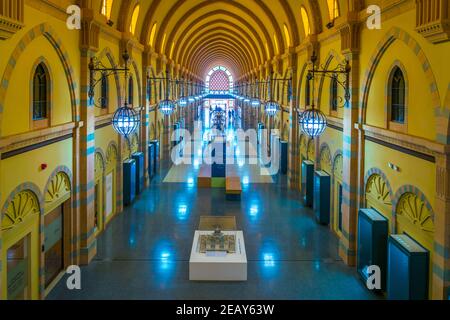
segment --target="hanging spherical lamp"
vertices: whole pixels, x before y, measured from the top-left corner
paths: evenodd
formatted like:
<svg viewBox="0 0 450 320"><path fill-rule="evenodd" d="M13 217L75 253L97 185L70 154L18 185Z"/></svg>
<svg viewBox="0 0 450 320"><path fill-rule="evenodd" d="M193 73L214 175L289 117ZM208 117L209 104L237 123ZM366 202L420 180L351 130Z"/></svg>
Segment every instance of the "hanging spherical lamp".
<svg viewBox="0 0 450 320"><path fill-rule="evenodd" d="M188 104L188 98L186 97L181 97L178 101L178 105L182 108L186 107Z"/></svg>
<svg viewBox="0 0 450 320"><path fill-rule="evenodd" d="M159 105L159 109L162 114L166 116L170 116L175 110L175 104L172 100L168 99L160 101Z"/></svg>
<svg viewBox="0 0 450 320"><path fill-rule="evenodd" d="M280 109L280 107L278 103L274 101L268 101L265 105L265 112L271 117L275 116L278 112Z"/></svg>
<svg viewBox="0 0 450 320"><path fill-rule="evenodd" d="M135 110L127 106L125 106L118 109L114 114L112 120L112 125L116 132L125 137L127 137L134 133L139 126L140 120L139 114L135 112Z"/></svg>
<svg viewBox="0 0 450 320"><path fill-rule="evenodd" d="M299 122L301 129L304 133L310 137L314 138L322 134L326 128L327 124L327 119L325 115L319 110L315 109L310 109L303 112L299 115Z"/></svg>
<svg viewBox="0 0 450 320"><path fill-rule="evenodd" d="M261 104L259 99L257 98L253 98L251 101L251 106L254 107L259 107L260 105Z"/></svg>

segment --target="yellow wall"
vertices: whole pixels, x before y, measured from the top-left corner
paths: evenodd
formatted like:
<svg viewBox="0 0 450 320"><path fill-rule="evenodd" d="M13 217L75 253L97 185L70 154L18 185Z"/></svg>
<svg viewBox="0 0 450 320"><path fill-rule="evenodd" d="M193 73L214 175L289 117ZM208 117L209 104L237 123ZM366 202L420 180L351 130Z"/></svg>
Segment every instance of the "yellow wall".
<svg viewBox="0 0 450 320"><path fill-rule="evenodd" d="M426 196L432 206L434 205L435 185L436 181L435 174L436 171L435 164L400 152L377 144L370 141L366 141L365 154L365 166L366 172L370 169L375 167L378 168L384 172L392 188L394 194L401 187L408 184L413 185L420 189ZM389 168L388 163L392 163L400 168L399 172L393 170Z"/></svg>
<svg viewBox="0 0 450 320"><path fill-rule="evenodd" d="M112 126L108 126L99 129L95 131L95 138L96 148L99 148L106 154L110 142L115 142L118 146L118 135L115 131Z"/></svg>
<svg viewBox="0 0 450 320"><path fill-rule="evenodd" d="M58 166L65 166L72 170L72 147L73 139L68 139L63 141L56 143L31 151L1 161L1 203L3 204L5 200L15 188L25 182L30 182L36 184L43 194L44 189L49 177ZM40 164L45 164L49 165L44 171L40 170Z"/></svg>

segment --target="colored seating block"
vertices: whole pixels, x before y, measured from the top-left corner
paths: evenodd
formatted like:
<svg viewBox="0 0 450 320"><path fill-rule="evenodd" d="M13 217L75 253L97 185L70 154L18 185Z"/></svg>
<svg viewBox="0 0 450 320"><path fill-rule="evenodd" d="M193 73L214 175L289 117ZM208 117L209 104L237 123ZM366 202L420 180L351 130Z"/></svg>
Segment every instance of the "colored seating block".
<svg viewBox="0 0 450 320"><path fill-rule="evenodd" d="M227 177L226 180L226 199L232 201L238 201L241 199L242 189L241 182L239 177Z"/></svg>
<svg viewBox="0 0 450 320"><path fill-rule="evenodd" d="M225 164L212 164L212 177L215 178L225 178L226 168Z"/></svg>
<svg viewBox="0 0 450 320"><path fill-rule="evenodd" d="M214 188L225 188L226 184L226 180L225 177L212 177L211 180L211 187Z"/></svg>
<svg viewBox="0 0 450 320"><path fill-rule="evenodd" d="M211 186L211 166L209 165L202 165L200 168L197 180L197 184L199 188L210 188Z"/></svg>

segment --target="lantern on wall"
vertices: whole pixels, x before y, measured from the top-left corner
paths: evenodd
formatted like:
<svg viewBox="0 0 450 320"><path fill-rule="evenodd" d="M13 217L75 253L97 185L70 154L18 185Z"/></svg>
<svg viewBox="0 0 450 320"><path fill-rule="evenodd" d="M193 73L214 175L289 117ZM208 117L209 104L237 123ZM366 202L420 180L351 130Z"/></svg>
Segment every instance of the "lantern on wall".
<svg viewBox="0 0 450 320"><path fill-rule="evenodd" d="M186 107L188 104L188 98L186 97L181 97L178 101L178 105L182 108Z"/></svg>
<svg viewBox="0 0 450 320"><path fill-rule="evenodd" d="M300 114L299 118L299 122L301 129L304 133L310 137L314 138L321 135L324 132L327 125L327 121L326 117L320 110L314 109L309 109Z"/></svg>
<svg viewBox="0 0 450 320"><path fill-rule="evenodd" d="M139 126L140 122L140 115L138 111L129 106L127 90L127 86L125 85L125 98L124 105L115 112L112 118L111 123L115 131L126 138L135 132ZM129 72L128 64L130 57L126 49L122 56L125 65L122 69L117 67L109 68L104 66L98 58L91 57L89 65L90 77L90 85L88 94L91 101L94 101L95 86L108 76L115 75L119 72L124 72L125 84L129 82L128 72ZM96 73L101 73L101 79L96 79L95 77Z"/></svg>
<svg viewBox="0 0 450 320"><path fill-rule="evenodd" d="M164 100L160 101L158 106L159 110L162 114L166 116L170 116L175 110L175 103L174 101L170 99L170 89L171 83L169 69L167 69L166 72L166 79L165 77L166 83L166 96Z"/></svg>
<svg viewBox="0 0 450 320"><path fill-rule="evenodd" d="M268 116L272 117L276 116L279 110L280 110L280 106L277 102L272 99L272 95L271 84L272 80L272 76L268 81L268 92L269 102L268 100L265 104L265 111Z"/></svg>
<svg viewBox="0 0 450 320"><path fill-rule="evenodd" d="M280 109L280 107L278 103L274 101L268 101L270 102L266 102L265 107L265 111L268 116L272 117L276 116L278 112Z"/></svg>
<svg viewBox="0 0 450 320"><path fill-rule="evenodd" d="M168 99L167 99L159 102L159 110L162 114L166 116L170 116L175 110L175 104L172 100Z"/></svg>
<svg viewBox="0 0 450 320"><path fill-rule="evenodd" d="M253 94L253 96L250 102L250 105L255 108L259 107L261 104L261 102L259 98L259 84L258 79L254 85Z"/></svg>
<svg viewBox="0 0 450 320"><path fill-rule="evenodd" d="M259 99L257 98L253 98L251 101L251 106L256 108L257 107L261 106L259 105L261 104Z"/></svg>
<svg viewBox="0 0 450 320"><path fill-rule="evenodd" d="M303 132L310 137L314 138L323 134L327 126L327 119L324 113L320 111L318 107L316 108L314 100L315 86L315 75L320 74L325 77L329 77L343 88L345 92L344 95L344 99L340 98L340 100L345 101L346 105L350 99L349 80L349 76L351 69L348 59L344 64L338 64L336 68L331 70L318 68L316 65L318 59L314 51L311 58L312 66L307 75L307 81L312 81L312 94L313 96L311 106L303 112L299 114L299 124Z"/></svg>
<svg viewBox="0 0 450 320"><path fill-rule="evenodd" d="M186 107L189 103L188 98L189 97L185 96L185 83L183 79L181 82L181 96L178 100L178 106L182 108Z"/></svg>
<svg viewBox="0 0 450 320"><path fill-rule="evenodd" d="M114 114L112 120L112 125L116 132L125 137L127 137L134 133L137 129L140 123L140 115L133 109L126 105L118 109Z"/></svg>

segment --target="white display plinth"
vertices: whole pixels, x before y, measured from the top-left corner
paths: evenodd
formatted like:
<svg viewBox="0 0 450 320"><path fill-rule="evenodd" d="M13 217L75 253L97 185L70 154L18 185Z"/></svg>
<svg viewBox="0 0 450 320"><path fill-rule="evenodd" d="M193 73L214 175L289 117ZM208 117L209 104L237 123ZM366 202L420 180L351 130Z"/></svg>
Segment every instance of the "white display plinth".
<svg viewBox="0 0 450 320"><path fill-rule="evenodd" d="M200 245L199 243L200 235L207 235L212 233L212 231L196 231L195 234L189 264L189 279L192 281L247 281L247 260L244 239L242 231L222 231L226 235L236 234L236 253L220 253L214 254L213 252L205 253L200 253L199 250Z"/></svg>

